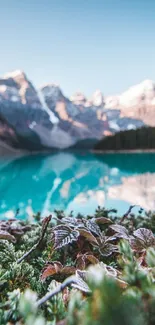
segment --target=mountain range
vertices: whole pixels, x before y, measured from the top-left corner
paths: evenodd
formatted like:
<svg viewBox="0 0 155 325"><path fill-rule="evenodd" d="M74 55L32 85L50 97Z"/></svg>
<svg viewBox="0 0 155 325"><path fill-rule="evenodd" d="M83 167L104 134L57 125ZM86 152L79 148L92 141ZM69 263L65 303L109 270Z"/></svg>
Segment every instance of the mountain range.
<svg viewBox="0 0 155 325"><path fill-rule="evenodd" d="M150 80L146 80L141 83L130 88L125 92L117 96L104 96L101 91L97 90L90 99L87 99L84 94L78 92L69 98L66 97L59 86L53 83L45 85L37 90L23 71L18 70L8 73L0 78L0 146L9 151L28 150L28 151L54 149L63 149L75 147L85 147L90 146L102 138L123 130L135 129L146 125L155 126L155 83Z"/></svg>

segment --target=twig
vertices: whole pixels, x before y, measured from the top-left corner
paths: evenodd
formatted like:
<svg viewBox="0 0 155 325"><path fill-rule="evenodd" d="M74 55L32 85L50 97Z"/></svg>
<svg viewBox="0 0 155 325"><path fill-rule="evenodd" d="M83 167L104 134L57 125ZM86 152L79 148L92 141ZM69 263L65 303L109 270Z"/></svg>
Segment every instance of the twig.
<svg viewBox="0 0 155 325"><path fill-rule="evenodd" d="M127 211L120 220L120 223L124 221L128 216L132 210L136 205L131 205Z"/></svg>
<svg viewBox="0 0 155 325"><path fill-rule="evenodd" d="M18 215L20 211L19 207L18 209L17 207L14 218L16 218Z"/></svg>
<svg viewBox="0 0 155 325"><path fill-rule="evenodd" d="M34 251L39 247L42 242L47 229L47 228L52 216L50 214L50 216L45 218L42 223L42 228L41 237L40 237L38 242L27 252L19 259L17 260L17 264L21 263L24 259L25 259Z"/></svg>
<svg viewBox="0 0 155 325"><path fill-rule="evenodd" d="M73 275L73 276L68 277L66 280L55 289L50 292L44 296L39 300L36 302L36 306L39 307L54 296L56 295L65 289L65 287L66 287L72 284L72 283L76 283L77 281L76 276Z"/></svg>

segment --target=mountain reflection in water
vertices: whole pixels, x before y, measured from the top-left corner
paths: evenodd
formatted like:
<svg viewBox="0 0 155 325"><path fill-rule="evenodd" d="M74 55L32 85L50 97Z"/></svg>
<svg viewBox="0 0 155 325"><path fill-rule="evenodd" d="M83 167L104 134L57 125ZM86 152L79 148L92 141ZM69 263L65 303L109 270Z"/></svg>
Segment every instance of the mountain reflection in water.
<svg viewBox="0 0 155 325"><path fill-rule="evenodd" d="M0 217L12 217L18 207L20 211L19 217L25 218L28 212L35 211L33 212L41 211L42 215L50 213L55 209L60 210L64 210L68 213L73 210L75 213L80 212L85 214L89 214L94 212L98 205L110 208L117 208L120 214L124 213L128 208L130 204L136 204L145 209L155 209L155 154L151 153L147 154L116 154L96 155L89 153L60 152L50 155L37 155L29 156L7 161L1 159L0 164Z"/></svg>

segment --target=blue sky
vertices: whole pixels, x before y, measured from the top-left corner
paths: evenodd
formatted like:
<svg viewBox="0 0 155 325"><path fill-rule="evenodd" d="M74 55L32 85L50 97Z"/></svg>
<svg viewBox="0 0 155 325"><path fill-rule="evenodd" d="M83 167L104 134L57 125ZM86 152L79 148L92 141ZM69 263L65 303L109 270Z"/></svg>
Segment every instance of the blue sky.
<svg viewBox="0 0 155 325"><path fill-rule="evenodd" d="M89 96L97 89L101 89L105 95L116 94L123 91L130 86L137 83L145 79L151 79L155 80L155 0L54 0L22 0L0 0L0 75L12 70L21 69L25 71L29 77L34 83L38 87L48 82L54 82L59 83L65 94L69 96L76 91L81 91Z"/></svg>

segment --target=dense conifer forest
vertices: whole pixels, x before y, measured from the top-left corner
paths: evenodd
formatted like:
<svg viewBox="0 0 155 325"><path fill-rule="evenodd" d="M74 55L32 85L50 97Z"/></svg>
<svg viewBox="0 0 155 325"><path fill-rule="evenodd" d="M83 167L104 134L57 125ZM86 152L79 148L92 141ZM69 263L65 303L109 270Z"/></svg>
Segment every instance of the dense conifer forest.
<svg viewBox="0 0 155 325"><path fill-rule="evenodd" d="M144 127L134 130L129 130L120 132L115 134L116 135L109 136L104 138L95 145L95 150L101 150L105 151L106 150L126 150L151 149L155 149L155 127Z"/></svg>

